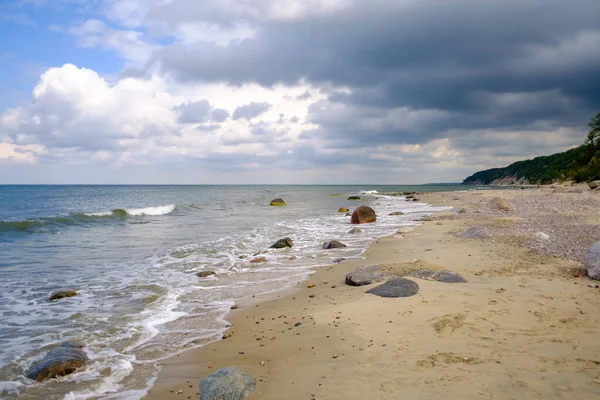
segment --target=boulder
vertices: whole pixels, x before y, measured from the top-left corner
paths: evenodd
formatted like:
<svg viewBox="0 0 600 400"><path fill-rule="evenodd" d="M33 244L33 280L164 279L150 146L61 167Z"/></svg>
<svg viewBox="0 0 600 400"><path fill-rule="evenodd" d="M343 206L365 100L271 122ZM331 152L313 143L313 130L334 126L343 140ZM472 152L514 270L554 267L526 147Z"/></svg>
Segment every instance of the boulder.
<svg viewBox="0 0 600 400"><path fill-rule="evenodd" d="M293 247L293 242L291 238L287 237L285 238L279 239L279 240L270 246L270 248L280 249L283 248L289 247L289 248Z"/></svg>
<svg viewBox="0 0 600 400"><path fill-rule="evenodd" d="M503 211L509 211L512 209L511 208L507 200L503 198L499 197L494 197L489 203L489 204L492 208L497 209Z"/></svg>
<svg viewBox="0 0 600 400"><path fill-rule="evenodd" d="M285 206L286 204L286 203L283 199L279 198L276 198L270 202L270 206Z"/></svg>
<svg viewBox="0 0 600 400"><path fill-rule="evenodd" d="M353 214L349 213L346 213L345 216L350 216Z"/></svg>
<svg viewBox="0 0 600 400"><path fill-rule="evenodd" d="M354 227L356 228L352 228L348 233L349 234L356 234L362 232L360 228Z"/></svg>
<svg viewBox="0 0 600 400"><path fill-rule="evenodd" d="M404 234L409 233L414 231L414 228L412 227L400 227L397 231L396 233L400 234Z"/></svg>
<svg viewBox="0 0 600 400"><path fill-rule="evenodd" d="M589 277L596 280L600 280L600 241L598 241L589 249L584 258L584 264L587 273Z"/></svg>
<svg viewBox="0 0 600 400"><path fill-rule="evenodd" d="M417 198L413 198L412 201L415 202L419 201L419 199Z"/></svg>
<svg viewBox="0 0 600 400"><path fill-rule="evenodd" d="M394 278L381 285L375 287L371 289L366 292L372 294L382 297L390 298L409 297L414 295L418 293L419 289L419 285L415 282L404 278Z"/></svg>
<svg viewBox="0 0 600 400"><path fill-rule="evenodd" d="M41 382L47 379L63 376L73 373L78 368L84 365L89 360L86 354L81 348L81 346L71 342L64 342L59 346L50 350L45 356L42 361L30 369L27 374L27 378Z"/></svg>
<svg viewBox="0 0 600 400"><path fill-rule="evenodd" d="M77 291L71 290L67 290L63 291L58 291L54 292L49 296L48 300L51 301L72 297L78 295Z"/></svg>
<svg viewBox="0 0 600 400"><path fill-rule="evenodd" d="M254 263L263 263L269 261L264 257L258 257L253 259L249 262Z"/></svg>
<svg viewBox="0 0 600 400"><path fill-rule="evenodd" d="M546 241L550 239L549 235L543 232L537 232L532 235L532 238L538 241Z"/></svg>
<svg viewBox="0 0 600 400"><path fill-rule="evenodd" d="M393 212L388 215L390 216L400 216L404 215L404 213L400 211L395 211L397 212Z"/></svg>
<svg viewBox="0 0 600 400"><path fill-rule="evenodd" d="M460 275L456 273L449 271L443 271L421 270L413 272L412 276L420 279L436 281L444 283L467 283L467 280Z"/></svg>
<svg viewBox="0 0 600 400"><path fill-rule="evenodd" d="M256 380L251 376L243 372L236 367L227 367L218 370L214 373L201 380L199 384L199 400L243 400L250 394L255 392L256 388Z"/></svg>
<svg viewBox="0 0 600 400"><path fill-rule="evenodd" d="M353 286L361 286L384 281L393 277L393 274L385 273L381 271L380 266L374 265L370 266L363 266L356 269L348 273L345 280L346 284Z"/></svg>
<svg viewBox="0 0 600 400"><path fill-rule="evenodd" d="M488 238L491 236L485 229L481 227L474 226L467 229L456 234L457 237L464 239L477 239Z"/></svg>
<svg viewBox="0 0 600 400"><path fill-rule="evenodd" d="M346 245L336 240L332 240L327 242L326 242L322 245L322 249L326 249L343 248L347 247Z"/></svg>
<svg viewBox="0 0 600 400"><path fill-rule="evenodd" d="M376 222L376 216L375 211L371 208L367 206L361 206L356 208L352 214L351 219L351 224L358 224Z"/></svg>
<svg viewBox="0 0 600 400"><path fill-rule="evenodd" d="M214 271L201 271L195 274L197 275L197 276L202 278L214 275L217 273Z"/></svg>
<svg viewBox="0 0 600 400"><path fill-rule="evenodd" d="M338 211L338 212L342 213L346 213L350 210L344 207L340 207Z"/></svg>
<svg viewBox="0 0 600 400"><path fill-rule="evenodd" d="M346 200L360 200L362 199L358 196L351 196Z"/></svg>
<svg viewBox="0 0 600 400"><path fill-rule="evenodd" d="M600 187L600 180L594 180L596 181L589 182L588 185L590 188L590 189L594 190Z"/></svg>

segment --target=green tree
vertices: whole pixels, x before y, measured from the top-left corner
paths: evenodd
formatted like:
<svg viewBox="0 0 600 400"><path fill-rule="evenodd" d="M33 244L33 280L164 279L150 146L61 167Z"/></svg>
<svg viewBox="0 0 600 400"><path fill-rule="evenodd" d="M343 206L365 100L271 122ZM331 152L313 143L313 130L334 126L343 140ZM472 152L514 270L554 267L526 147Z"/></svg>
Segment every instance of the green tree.
<svg viewBox="0 0 600 400"><path fill-rule="evenodd" d="M591 120L588 125L590 129L587 136L586 144L591 145L595 147L599 147L600 143L600 112L598 112Z"/></svg>

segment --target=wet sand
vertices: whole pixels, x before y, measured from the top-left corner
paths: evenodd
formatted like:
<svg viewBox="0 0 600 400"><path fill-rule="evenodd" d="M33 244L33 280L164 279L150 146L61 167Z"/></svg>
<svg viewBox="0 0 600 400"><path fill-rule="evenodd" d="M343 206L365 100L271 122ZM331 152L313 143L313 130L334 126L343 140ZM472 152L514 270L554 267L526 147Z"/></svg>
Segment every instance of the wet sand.
<svg viewBox="0 0 600 400"><path fill-rule="evenodd" d="M295 289L252 299L231 312L229 337L164 361L161 374L146 399L198 399L198 380L222 367L237 366L257 378L257 393L247 398L266 399L382 399L401 398L424 399L600 399L600 342L597 338L600 327L600 288L584 275L580 262L545 255L523 244L519 237L507 235L482 239L460 239L453 234L475 224L509 225L512 213L487 215L475 212L444 213L425 222L412 232L380 239L367 251L365 260L355 260L317 269L310 279L299 283ZM469 283L450 284L413 278L420 286L419 294L408 298L387 299L364 293L374 285L356 287L345 285L345 274L359 266L410 262L421 260L463 275ZM473 205L497 196L512 197L544 192L540 189L529 189L526 194L516 191L469 193L437 193L418 196L423 201L438 206L474 209ZM600 195L585 193L572 195L595 199ZM550 194L564 197L572 194Z"/></svg>

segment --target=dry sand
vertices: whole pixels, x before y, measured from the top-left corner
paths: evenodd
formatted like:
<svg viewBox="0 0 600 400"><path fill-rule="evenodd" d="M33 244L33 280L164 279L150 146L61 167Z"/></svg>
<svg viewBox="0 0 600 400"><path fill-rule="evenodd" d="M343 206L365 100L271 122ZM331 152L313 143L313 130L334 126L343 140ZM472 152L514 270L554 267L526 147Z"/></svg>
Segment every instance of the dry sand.
<svg viewBox="0 0 600 400"><path fill-rule="evenodd" d="M419 196L421 200L436 205L450 205L467 210L462 213L446 213L435 216L412 232L380 239L367 252L367 258L317 269L308 281L301 282L293 291L254 299L231 313L230 337L164 361L160 376L146 399L198 399L198 380L224 366L239 366L257 379L257 391L253 399L600 399L600 291L594 282L583 275L578 251L569 260L550 256L527 238L541 225L550 229L559 218L570 216L570 230L561 226L546 248L560 247L565 235L574 240L579 225L595 225L600 193L554 193L549 189L472 193L438 193ZM410 298L385 299L364 292L374 286L348 287L344 282L346 273L362 265L377 264L399 264L420 260L462 274L469 283L449 284L412 278L420 285L420 293ZM453 233L474 225L485 226L493 235L487 239L459 239ZM514 210L506 212L485 209L491 197L505 197ZM536 208L541 197L555 198L536 213L526 205ZM587 241L600 240L594 233L583 230ZM554 204L560 205L561 210L547 211Z"/></svg>

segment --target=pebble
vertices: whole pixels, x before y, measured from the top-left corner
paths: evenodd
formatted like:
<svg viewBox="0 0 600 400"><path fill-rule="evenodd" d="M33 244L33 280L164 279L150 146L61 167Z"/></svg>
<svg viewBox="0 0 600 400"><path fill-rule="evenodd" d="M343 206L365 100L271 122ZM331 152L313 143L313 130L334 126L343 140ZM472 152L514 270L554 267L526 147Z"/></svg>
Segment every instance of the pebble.
<svg viewBox="0 0 600 400"><path fill-rule="evenodd" d="M297 326L301 326L301 322L297 322L294 326L299 327Z"/></svg>
<svg viewBox="0 0 600 400"><path fill-rule="evenodd" d="M315 294L312 294L308 297L313 298L315 297Z"/></svg>
<svg viewBox="0 0 600 400"><path fill-rule="evenodd" d="M315 284L311 284L306 287L308 288L312 288L316 286Z"/></svg>

